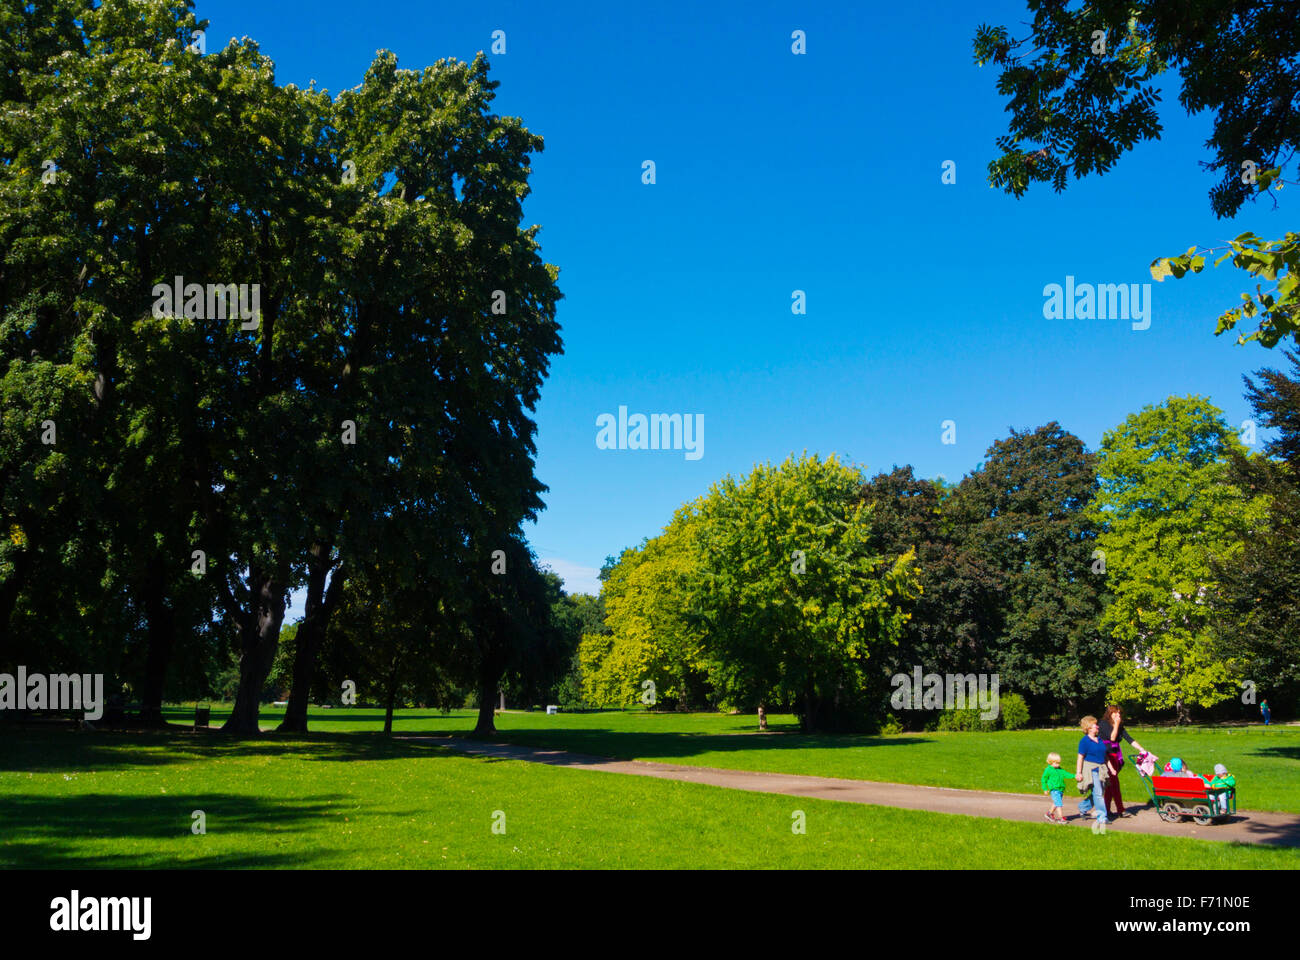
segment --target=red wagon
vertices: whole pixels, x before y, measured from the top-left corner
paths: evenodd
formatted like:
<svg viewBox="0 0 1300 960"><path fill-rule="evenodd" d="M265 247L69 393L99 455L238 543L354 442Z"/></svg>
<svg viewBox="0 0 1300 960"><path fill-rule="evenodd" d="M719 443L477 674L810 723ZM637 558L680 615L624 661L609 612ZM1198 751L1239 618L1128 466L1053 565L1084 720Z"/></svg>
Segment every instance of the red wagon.
<svg viewBox="0 0 1300 960"><path fill-rule="evenodd" d="M1198 777L1182 777L1155 775L1150 778L1143 776L1139 769L1139 775L1147 789L1160 817L1167 822L1179 822L1185 817L1190 817L1198 824L1207 825L1236 813L1236 798L1235 787L1212 787Z"/></svg>

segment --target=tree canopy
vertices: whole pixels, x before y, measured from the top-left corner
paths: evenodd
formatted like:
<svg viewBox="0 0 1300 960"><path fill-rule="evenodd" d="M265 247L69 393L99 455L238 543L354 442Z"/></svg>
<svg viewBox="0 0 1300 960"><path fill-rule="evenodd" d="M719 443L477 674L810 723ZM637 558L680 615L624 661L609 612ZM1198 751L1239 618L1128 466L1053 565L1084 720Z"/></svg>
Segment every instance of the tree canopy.
<svg viewBox="0 0 1300 960"><path fill-rule="evenodd" d="M996 90L1007 99L1008 132L995 140L1001 155L989 163L989 183L1020 198L1033 183L1050 183L1058 193L1074 178L1105 174L1136 144L1161 137L1161 86L1177 73L1178 102L1189 115L1209 111L1213 125L1202 167L1220 176L1208 194L1211 210L1222 219L1267 194L1274 204L1300 140L1300 114L1293 108L1300 94L1300 26L1290 5L1246 0L1191 0L1172 4L1153 0L1103 0L1076 6L1066 0L1027 0L1033 16L1027 34L1015 37L1007 27L981 24L974 39L975 63L1000 67ZM1284 338L1300 336L1300 233L1268 241L1248 231L1221 248L1191 246L1182 256L1157 258L1150 266L1154 279L1200 271L1211 252L1271 284L1220 314L1216 334L1232 329L1244 319L1256 319L1257 329L1238 336L1271 347Z"/></svg>

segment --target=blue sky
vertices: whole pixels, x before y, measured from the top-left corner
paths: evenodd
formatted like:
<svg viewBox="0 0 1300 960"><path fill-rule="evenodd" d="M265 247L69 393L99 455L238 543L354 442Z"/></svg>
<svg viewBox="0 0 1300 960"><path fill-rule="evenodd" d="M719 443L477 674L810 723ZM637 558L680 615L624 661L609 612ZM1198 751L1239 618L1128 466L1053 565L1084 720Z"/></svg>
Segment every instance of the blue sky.
<svg viewBox="0 0 1300 960"><path fill-rule="evenodd" d="M1207 394L1235 425L1248 417L1240 375L1282 361L1280 354L1213 336L1216 316L1250 285L1228 264L1194 278L1152 285L1151 328L1135 332L1129 320L1044 320L1044 286L1051 283L1148 283L1150 260L1251 231L1280 237L1284 210L1260 202L1229 222L1214 219L1206 195L1215 178L1200 168L1211 118L1183 114L1174 77L1162 85L1164 137L1127 154L1107 176L1073 183L1063 195L1037 188L1019 201L987 186L986 166L1007 123L993 68L975 68L970 43L980 21L1017 26L1028 17L1021 2L910 5L758 3L486 3L199 0L195 11L210 20L208 50L235 36L251 36L276 61L278 80L339 91L358 84L377 49L392 49L407 69L490 50L493 30L506 31L506 53L491 57L499 113L516 115L546 139L525 208L526 222L540 224L543 256L560 267L563 355L555 359L538 408L538 470L548 506L529 538L572 590L594 590L601 560L660 531L675 509L724 475L803 451L838 454L872 472L910 462L920 475L958 479L977 465L994 439L1056 419L1092 447L1127 414L1176 394ZM596 417L628 411L704 415L704 456L688 461L682 451L598 450ZM791 32L806 31L807 55L791 54ZM807 315L790 312L795 289L806 291ZM956 444L941 443L944 420L956 421ZM656 163L656 184L641 183L644 160ZM956 163L956 184L940 183L946 160Z"/></svg>

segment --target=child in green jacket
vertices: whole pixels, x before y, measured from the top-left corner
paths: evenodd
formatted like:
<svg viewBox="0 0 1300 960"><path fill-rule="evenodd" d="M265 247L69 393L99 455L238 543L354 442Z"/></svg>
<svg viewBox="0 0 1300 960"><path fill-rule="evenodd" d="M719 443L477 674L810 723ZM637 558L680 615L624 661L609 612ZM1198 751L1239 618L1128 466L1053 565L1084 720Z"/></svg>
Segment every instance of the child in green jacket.
<svg viewBox="0 0 1300 960"><path fill-rule="evenodd" d="M1224 764L1215 764L1213 779L1202 776L1209 788L1214 789L1228 788L1235 794L1235 777L1229 772ZM1218 801L1221 812L1227 813L1230 792L1225 792L1218 795Z"/></svg>
<svg viewBox="0 0 1300 960"><path fill-rule="evenodd" d="M1044 816L1047 821L1053 823L1064 823L1065 819L1063 815L1063 792L1065 783L1074 779L1067 771L1061 768L1061 757L1057 752L1047 754L1047 764L1040 779L1040 783L1045 795L1050 795L1052 806Z"/></svg>

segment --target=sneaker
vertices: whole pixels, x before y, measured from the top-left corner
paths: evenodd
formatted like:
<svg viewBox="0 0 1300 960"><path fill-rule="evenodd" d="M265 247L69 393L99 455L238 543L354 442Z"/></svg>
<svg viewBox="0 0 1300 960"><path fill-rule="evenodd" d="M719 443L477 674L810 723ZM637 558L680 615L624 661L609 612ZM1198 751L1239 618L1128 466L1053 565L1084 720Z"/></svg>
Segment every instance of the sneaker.
<svg viewBox="0 0 1300 960"><path fill-rule="evenodd" d="M1044 818L1049 822L1055 822L1055 817L1050 813L1045 813Z"/></svg>

